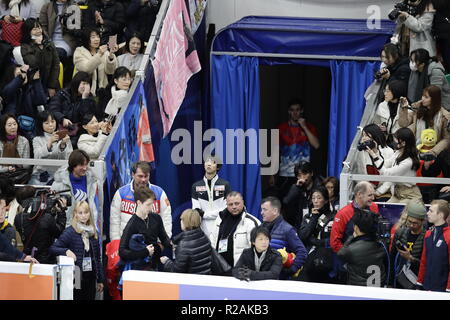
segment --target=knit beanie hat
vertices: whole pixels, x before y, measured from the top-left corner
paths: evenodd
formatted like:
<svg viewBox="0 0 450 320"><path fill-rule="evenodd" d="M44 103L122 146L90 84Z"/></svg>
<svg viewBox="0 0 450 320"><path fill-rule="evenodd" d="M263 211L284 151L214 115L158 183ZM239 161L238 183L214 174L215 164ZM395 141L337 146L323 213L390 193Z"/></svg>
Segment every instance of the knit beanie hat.
<svg viewBox="0 0 450 320"><path fill-rule="evenodd" d="M419 219L425 219L426 215L426 209L424 205L420 203L416 202L409 202L407 206L407 215L414 218Z"/></svg>

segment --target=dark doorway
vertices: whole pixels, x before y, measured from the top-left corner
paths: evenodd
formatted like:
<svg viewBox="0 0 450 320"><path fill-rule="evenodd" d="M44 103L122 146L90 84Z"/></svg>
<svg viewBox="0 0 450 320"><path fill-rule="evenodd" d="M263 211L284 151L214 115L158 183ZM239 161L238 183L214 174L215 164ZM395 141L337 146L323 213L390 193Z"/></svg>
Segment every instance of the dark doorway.
<svg viewBox="0 0 450 320"><path fill-rule="evenodd" d="M288 120L287 105L292 98L298 97L304 102L305 115L306 119L316 127L318 132L321 147L317 150L312 149L311 161L314 167L316 173L326 177L327 165L328 135L329 131L330 98L331 92L331 73L329 68L325 67L310 66L293 64L288 64L284 65L271 66L263 65L260 66L260 129L275 129L279 124ZM266 190L268 186L268 176L262 176L262 190Z"/></svg>

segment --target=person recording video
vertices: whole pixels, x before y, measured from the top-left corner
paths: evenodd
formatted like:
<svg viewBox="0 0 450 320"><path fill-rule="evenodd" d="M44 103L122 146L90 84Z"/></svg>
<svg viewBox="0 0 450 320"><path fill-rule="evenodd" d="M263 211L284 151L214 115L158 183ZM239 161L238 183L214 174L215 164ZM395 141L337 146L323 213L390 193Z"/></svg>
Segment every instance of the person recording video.
<svg viewBox="0 0 450 320"><path fill-rule="evenodd" d="M15 216L14 224L22 239L24 245L23 252L35 258L41 263L52 264L56 263L56 257L49 255L49 248L60 235L65 228L66 222L66 212L67 206L71 204L71 199L60 196L56 193L52 193L46 190L38 189L30 186L26 186L16 190L16 197L23 210Z"/></svg>

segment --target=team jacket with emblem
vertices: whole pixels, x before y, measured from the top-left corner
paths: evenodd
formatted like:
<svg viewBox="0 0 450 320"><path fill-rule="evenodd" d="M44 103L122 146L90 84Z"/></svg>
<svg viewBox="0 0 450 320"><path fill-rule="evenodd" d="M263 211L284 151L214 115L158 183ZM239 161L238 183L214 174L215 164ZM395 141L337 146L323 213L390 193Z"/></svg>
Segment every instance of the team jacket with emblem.
<svg viewBox="0 0 450 320"><path fill-rule="evenodd" d="M211 190L209 187L207 178L205 177L201 180L193 184L191 192L192 200L192 209L200 209L204 211L201 228L208 237L214 227L214 223L220 211L224 210L226 207L226 196L231 191L229 182L216 176L211 181Z"/></svg>
<svg viewBox="0 0 450 320"><path fill-rule="evenodd" d="M436 227L432 230L428 230L425 235L424 244L420 263L419 276L418 274L417 284L423 286L424 290L439 291L445 291L450 292L450 228L446 223L442 226Z"/></svg>
<svg viewBox="0 0 450 320"><path fill-rule="evenodd" d="M354 206L353 202L340 210L336 215L334 219L330 237L330 245L334 252L338 252L344 245L344 243L347 239L347 238L353 234L353 225L350 221L354 214ZM372 203L369 209L373 212L378 213L379 211L378 207L376 203Z"/></svg>
<svg viewBox="0 0 450 320"><path fill-rule="evenodd" d="M133 179L131 183L124 186L117 190L112 201L110 213L110 241L120 239L125 228L130 218L135 212L137 204L134 199ZM167 236L170 238L172 234L172 219L170 203L164 190L158 186L149 183L150 189L155 193L156 199L153 204L153 212L161 215Z"/></svg>

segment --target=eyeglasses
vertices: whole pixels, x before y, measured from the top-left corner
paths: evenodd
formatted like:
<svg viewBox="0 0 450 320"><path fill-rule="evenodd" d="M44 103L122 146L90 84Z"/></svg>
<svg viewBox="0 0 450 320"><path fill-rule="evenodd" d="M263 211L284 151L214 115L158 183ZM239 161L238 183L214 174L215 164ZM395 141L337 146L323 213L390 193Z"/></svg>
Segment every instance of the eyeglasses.
<svg viewBox="0 0 450 320"><path fill-rule="evenodd" d="M416 222L408 220L406 220L406 224L411 225L412 225L416 226L421 224L421 222Z"/></svg>

